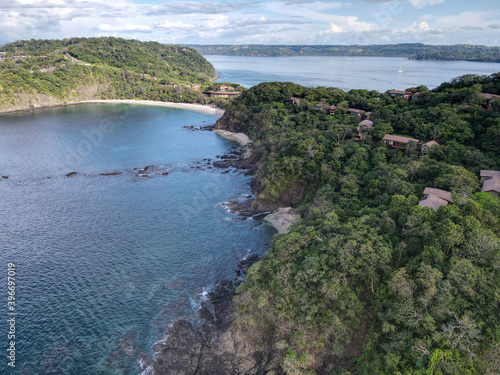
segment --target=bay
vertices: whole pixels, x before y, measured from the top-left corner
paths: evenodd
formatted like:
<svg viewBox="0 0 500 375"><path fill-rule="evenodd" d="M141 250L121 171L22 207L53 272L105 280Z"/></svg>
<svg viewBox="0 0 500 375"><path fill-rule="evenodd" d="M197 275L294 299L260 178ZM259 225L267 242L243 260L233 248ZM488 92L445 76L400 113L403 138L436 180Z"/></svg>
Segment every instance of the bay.
<svg viewBox="0 0 500 375"><path fill-rule="evenodd" d="M250 219L240 220L223 206L227 200L249 194L249 178L237 172L221 174L221 170L192 168L200 160L224 154L238 145L210 131L191 131L183 127L212 125L218 117L197 112L167 108L133 105L101 104L58 108L0 116L0 174L9 178L0 180L0 244L0 270L4 284L0 285L1 313L6 316L7 287L6 280L8 262L16 265L17 330L16 335L16 371L10 371L5 354L0 357L0 373L39 374L138 374L138 357L144 353L150 355L153 343L162 337L167 324L178 317L193 317L203 293L223 278L233 279L236 262L250 252L264 253L275 230L267 224ZM168 175L150 173L150 177L138 177L138 170L149 165L159 165ZM7 335L8 327L4 318L0 334ZM117 175L100 175L114 171L122 173ZM65 176L70 172L78 172L73 178Z"/></svg>
<svg viewBox="0 0 500 375"><path fill-rule="evenodd" d="M462 61L420 61L394 57L354 57L330 56L264 57L206 55L205 58L213 64L219 77L218 82L226 81L238 83L246 87L250 87L266 81L290 81L308 87L322 86L339 88L343 90L358 89L376 90L382 92L392 89L404 89L424 85L432 89L444 82L465 74L472 74L489 75L500 71L500 64Z"/></svg>

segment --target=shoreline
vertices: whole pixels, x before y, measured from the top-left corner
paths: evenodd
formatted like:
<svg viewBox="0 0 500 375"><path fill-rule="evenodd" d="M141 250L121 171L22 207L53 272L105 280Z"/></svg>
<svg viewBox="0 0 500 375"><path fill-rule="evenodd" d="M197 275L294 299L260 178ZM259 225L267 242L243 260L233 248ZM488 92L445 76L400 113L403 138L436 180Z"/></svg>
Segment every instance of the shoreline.
<svg viewBox="0 0 500 375"><path fill-rule="evenodd" d="M243 146L247 146L253 142L251 140L246 134L242 133L236 133L229 131L221 129L215 129L214 131L220 135L226 138L236 141L241 145Z"/></svg>
<svg viewBox="0 0 500 375"><path fill-rule="evenodd" d="M85 100L44 106L29 108L10 110L0 110L0 115L7 114L25 112L31 112L35 110L62 107L73 105L90 104L108 104L106 103L124 104L143 105L182 109L196 111L217 116L222 116L226 110L202 104L168 102L148 100L124 99L94 99L92 100Z"/></svg>
<svg viewBox="0 0 500 375"><path fill-rule="evenodd" d="M186 103L168 102L148 100L124 99L112 99L108 100L102 99L96 99L94 100L87 100L74 103L69 103L66 105L77 104L97 104L101 103L132 104L163 107L190 110L201 112L214 115L221 116L224 114L225 110L207 105L202 104Z"/></svg>
<svg viewBox="0 0 500 375"><path fill-rule="evenodd" d="M265 216L262 220L269 222L273 227L277 229L279 234L285 234L289 233L289 229L298 219L298 215L293 208L289 207L280 207L279 209Z"/></svg>

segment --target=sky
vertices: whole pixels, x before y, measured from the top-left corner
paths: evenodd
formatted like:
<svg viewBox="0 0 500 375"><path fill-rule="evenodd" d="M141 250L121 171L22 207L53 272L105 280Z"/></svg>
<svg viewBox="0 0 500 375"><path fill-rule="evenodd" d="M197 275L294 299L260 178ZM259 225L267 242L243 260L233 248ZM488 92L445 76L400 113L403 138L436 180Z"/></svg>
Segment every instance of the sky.
<svg viewBox="0 0 500 375"><path fill-rule="evenodd" d="M421 42L427 44L465 44L500 45L500 0L360 0L340 1L272 0L268 1L250 0L202 0L180 1L136 0L0 0L0 42L9 42L25 39L59 39L71 37L113 36L178 44L384 44Z"/></svg>

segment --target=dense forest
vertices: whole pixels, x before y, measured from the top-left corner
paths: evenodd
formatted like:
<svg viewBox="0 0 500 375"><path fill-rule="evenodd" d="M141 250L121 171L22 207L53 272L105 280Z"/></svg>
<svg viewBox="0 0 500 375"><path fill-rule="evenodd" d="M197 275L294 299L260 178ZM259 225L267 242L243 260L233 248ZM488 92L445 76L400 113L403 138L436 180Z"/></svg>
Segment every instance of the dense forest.
<svg viewBox="0 0 500 375"><path fill-rule="evenodd" d="M234 326L258 347L270 350L277 355L286 374L495 374L500 372L500 198L481 192L480 170L500 170L500 103L494 103L493 110L485 110L486 100L480 92L500 94L500 77L498 73L488 77L469 75L452 80L431 91L424 86L408 89L421 94L418 99L409 101L374 91L354 90L347 92L332 88L307 88L291 83L263 83L249 89L233 102L220 121L229 129L246 132L253 140L253 158L259 164L260 200L290 204L291 191L303 195L294 205L303 217L288 233L275 235L271 249L262 260L250 268L246 282L240 286L235 301L238 313ZM389 148L381 139L387 133L438 141L424 156L411 145L402 150ZM452 192L454 204L435 209L418 205L425 186ZM360 142L353 136L361 119L347 112L349 107L372 111L373 133ZM332 115L327 109L334 104L338 110Z"/></svg>
<svg viewBox="0 0 500 375"><path fill-rule="evenodd" d="M156 42L142 42L110 37L100 38L73 38L61 40L40 40L20 41L5 45L0 50L0 107L8 107L27 97L31 102L43 95L65 102L81 99L145 99L166 101L207 103L213 100L202 94L201 90L215 88L212 80L216 75L214 67L193 49L186 47L166 46ZM201 85L198 91L191 88L192 83Z"/></svg>
<svg viewBox="0 0 500 375"><path fill-rule="evenodd" d="M493 47L477 45L425 45L421 43L407 43L403 44L373 45L260 45L256 44L252 45L188 45L204 55L260 56L369 56L392 57L405 57L418 60L462 60L488 62L500 62L500 47Z"/></svg>

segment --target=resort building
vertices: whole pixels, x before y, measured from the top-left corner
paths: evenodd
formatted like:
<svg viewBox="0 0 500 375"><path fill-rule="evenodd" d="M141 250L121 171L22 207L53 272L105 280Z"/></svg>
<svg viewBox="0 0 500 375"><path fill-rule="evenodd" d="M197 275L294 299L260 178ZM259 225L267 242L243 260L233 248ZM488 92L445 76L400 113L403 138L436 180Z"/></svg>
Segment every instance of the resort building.
<svg viewBox="0 0 500 375"><path fill-rule="evenodd" d="M427 142L421 145L421 154L424 155L426 154L428 149L434 146L439 146L439 143L433 140L428 142Z"/></svg>
<svg viewBox="0 0 500 375"><path fill-rule="evenodd" d="M323 102L321 103L316 103L315 105L315 109L318 110L326 110L324 109L329 108L329 104L327 103L323 103Z"/></svg>
<svg viewBox="0 0 500 375"><path fill-rule="evenodd" d="M486 105L485 103L483 106L483 108L487 110L492 112L494 110L493 107L493 102L500 99L500 95L498 95L487 93L481 93L481 97L482 96L487 99Z"/></svg>
<svg viewBox="0 0 500 375"><path fill-rule="evenodd" d="M433 208L434 210L438 210L440 206L444 206L453 205L453 200L450 192L445 191L440 189L432 188L428 187L424 189L423 196L419 203L420 206Z"/></svg>
<svg viewBox="0 0 500 375"><path fill-rule="evenodd" d="M329 114L333 116L334 116L338 109L335 105L331 105L329 108Z"/></svg>
<svg viewBox="0 0 500 375"><path fill-rule="evenodd" d="M362 110L353 108L348 108L348 114L357 116L358 117L362 117L364 116L366 112Z"/></svg>
<svg viewBox="0 0 500 375"><path fill-rule="evenodd" d="M407 101L412 97L413 93L408 91L390 90L389 93L392 98L402 98L406 100Z"/></svg>
<svg viewBox="0 0 500 375"><path fill-rule="evenodd" d="M300 99L295 97L290 97L289 102L293 104L299 105L300 103Z"/></svg>
<svg viewBox="0 0 500 375"><path fill-rule="evenodd" d="M486 192L490 194L495 197L500 197L500 171L488 170L481 170L480 173L481 181L483 185L481 192Z"/></svg>
<svg viewBox="0 0 500 375"><path fill-rule="evenodd" d="M368 120L364 120L359 123L359 124L356 130L357 134L353 137L356 141L360 141L366 139L366 136L370 134L373 130L374 125L372 121Z"/></svg>
<svg viewBox="0 0 500 375"><path fill-rule="evenodd" d="M406 150L405 149L408 143L412 142L416 142L417 146L420 141L417 139L412 138L408 137L393 135L386 134L385 136L384 134L383 140L386 144L388 147L402 150Z"/></svg>

